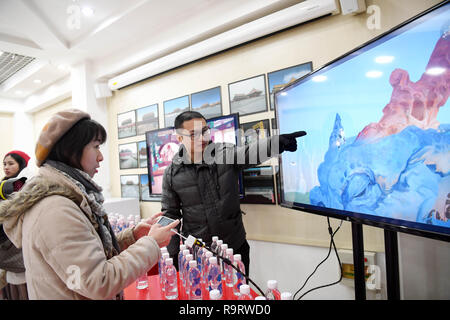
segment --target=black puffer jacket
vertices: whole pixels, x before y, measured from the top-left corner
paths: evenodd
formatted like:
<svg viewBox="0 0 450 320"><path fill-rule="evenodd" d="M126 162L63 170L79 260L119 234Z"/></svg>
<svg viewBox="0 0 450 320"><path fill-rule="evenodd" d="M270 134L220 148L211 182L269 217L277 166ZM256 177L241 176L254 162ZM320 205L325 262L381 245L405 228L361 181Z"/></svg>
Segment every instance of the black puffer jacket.
<svg viewBox="0 0 450 320"><path fill-rule="evenodd" d="M211 156L206 156L203 164L189 164L186 155L186 149L182 146L170 165L166 168L163 179L162 204L162 211L165 216L175 219L182 219L182 234L186 236L190 234L210 244L212 236L217 236L227 244L229 248L239 249L244 242L246 234L242 219L242 213L240 209L238 177L240 170L247 167L255 166L278 154L278 136L267 139L262 139L250 145L238 147L232 144L222 143L210 143L204 153ZM179 239L174 236L168 248L170 255L175 258L179 249ZM177 259L173 259L175 264Z"/></svg>

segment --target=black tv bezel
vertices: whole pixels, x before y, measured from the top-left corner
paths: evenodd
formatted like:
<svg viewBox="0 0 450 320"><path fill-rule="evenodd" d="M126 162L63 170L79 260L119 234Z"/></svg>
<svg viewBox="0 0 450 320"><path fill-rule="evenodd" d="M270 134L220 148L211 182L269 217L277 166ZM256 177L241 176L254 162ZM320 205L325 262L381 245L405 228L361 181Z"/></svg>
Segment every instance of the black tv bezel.
<svg viewBox="0 0 450 320"><path fill-rule="evenodd" d="M442 241L450 242L450 229L445 227L435 226L411 221L388 218L356 212L341 210L298 203L286 201L284 197L283 182L283 169L282 158L280 154L279 158L280 200L280 206L300 211L338 219L380 228L391 231L400 232ZM440 3L409 19L359 46L329 62L318 69L311 72L298 79L275 93L274 101L275 107L277 127L280 128L279 117L279 109L277 105L278 95L296 86L301 82L329 68L345 58L383 38L426 15L440 8L450 4L448 0Z"/></svg>

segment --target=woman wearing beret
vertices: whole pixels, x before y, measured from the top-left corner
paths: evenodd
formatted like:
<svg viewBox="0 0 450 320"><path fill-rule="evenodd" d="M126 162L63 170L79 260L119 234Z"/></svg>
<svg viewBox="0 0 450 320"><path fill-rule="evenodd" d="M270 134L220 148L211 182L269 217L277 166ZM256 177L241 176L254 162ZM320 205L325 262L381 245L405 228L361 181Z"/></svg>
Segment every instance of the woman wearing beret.
<svg viewBox="0 0 450 320"><path fill-rule="evenodd" d="M55 114L43 128L36 146L36 159L39 170L36 176L16 195L0 204L0 223L3 223L5 232L15 245L23 249L29 299L120 299L122 290L155 265L160 257L160 247L167 245L173 233L169 230L175 227L179 220L165 227L155 224L140 224L132 229L127 229L116 237L112 230L106 213L102 205L103 201L102 190L93 180L103 156L99 149L106 139L105 129L85 112L75 109L70 109Z"/></svg>
<svg viewBox="0 0 450 320"><path fill-rule="evenodd" d="M5 233L1 224L0 226L0 269L4 270L3 274L5 275L4 281L5 285L2 292L3 297L9 300L28 300L25 273L25 268L22 255L22 251L14 246L8 238ZM26 170L30 157L24 151L14 150L9 152L4 156L3 163L4 177L0 182L0 201L5 200L14 192L19 191L30 176L29 170Z"/></svg>

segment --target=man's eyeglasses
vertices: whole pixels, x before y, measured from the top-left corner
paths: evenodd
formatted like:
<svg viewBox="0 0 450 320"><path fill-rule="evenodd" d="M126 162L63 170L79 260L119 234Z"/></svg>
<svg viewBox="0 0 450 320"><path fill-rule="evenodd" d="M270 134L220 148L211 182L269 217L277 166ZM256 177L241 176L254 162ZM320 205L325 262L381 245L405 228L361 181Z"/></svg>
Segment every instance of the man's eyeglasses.
<svg viewBox="0 0 450 320"><path fill-rule="evenodd" d="M195 139L200 137L200 136L204 137L205 135L209 135L210 133L210 128L207 126L202 128L201 132L194 132L190 134L184 134L179 131L178 132L179 135L190 137L191 139Z"/></svg>

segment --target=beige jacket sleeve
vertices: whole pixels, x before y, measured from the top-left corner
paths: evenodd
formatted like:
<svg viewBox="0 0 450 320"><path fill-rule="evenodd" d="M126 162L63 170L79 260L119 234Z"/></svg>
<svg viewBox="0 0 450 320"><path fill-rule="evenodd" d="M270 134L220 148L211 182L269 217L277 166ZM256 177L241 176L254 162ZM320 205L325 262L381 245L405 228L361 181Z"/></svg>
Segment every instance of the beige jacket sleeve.
<svg viewBox="0 0 450 320"><path fill-rule="evenodd" d="M78 206L66 197L53 196L43 200L51 201L51 206L46 208L58 208L56 209L48 209L41 213L33 228L33 233L37 234L35 246L39 246L42 256L62 281L72 290L89 299L109 299L113 297L156 264L160 256L160 251L157 243L152 237L144 236L118 255L107 261L102 244L95 230ZM79 279L76 278L76 273L72 270L79 270Z"/></svg>
<svg viewBox="0 0 450 320"><path fill-rule="evenodd" d="M133 234L133 229L135 228L128 228L124 230L117 234L116 238L120 248L121 248L121 251L125 250L131 245L135 243L136 241Z"/></svg>

